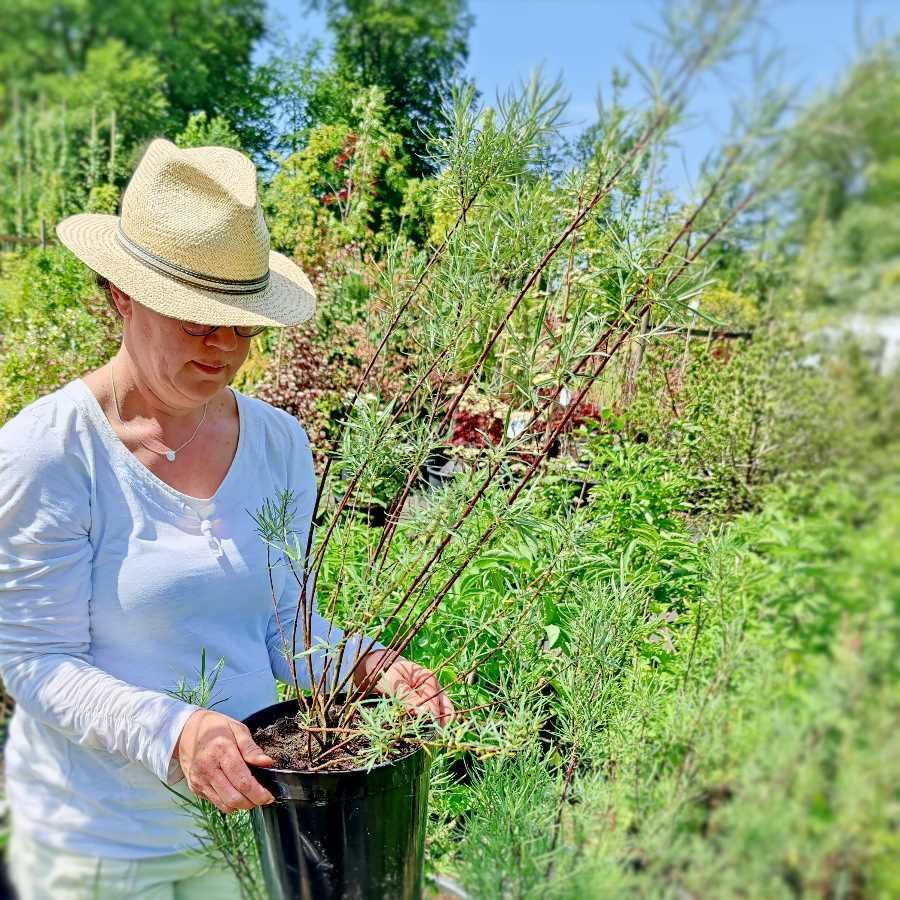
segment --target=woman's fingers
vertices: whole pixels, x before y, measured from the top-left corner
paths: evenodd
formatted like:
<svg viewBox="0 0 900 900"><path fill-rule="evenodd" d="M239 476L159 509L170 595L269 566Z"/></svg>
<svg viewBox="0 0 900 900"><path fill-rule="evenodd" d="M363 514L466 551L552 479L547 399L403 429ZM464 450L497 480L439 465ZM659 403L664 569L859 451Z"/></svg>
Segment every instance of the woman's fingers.
<svg viewBox="0 0 900 900"><path fill-rule="evenodd" d="M426 670L426 675L416 692L424 699L423 708L427 711L433 713L441 725L447 724L452 714L453 707L434 674Z"/></svg>
<svg viewBox="0 0 900 900"><path fill-rule="evenodd" d="M210 780L210 785L219 798L221 803L220 810L226 813L235 811L239 809L249 809L256 805L241 793L237 789L223 771L219 771L213 774Z"/></svg>
<svg viewBox="0 0 900 900"><path fill-rule="evenodd" d="M439 702L439 720L442 726L448 724L453 718L455 714L455 710L452 703L447 695L442 690L437 699Z"/></svg>
<svg viewBox="0 0 900 900"><path fill-rule="evenodd" d="M177 742L176 751L191 790L213 802L223 813L267 804L274 801L272 794L257 781L248 767L248 763L262 767L274 765L274 761L253 741L250 731L244 724L225 715L208 710L197 710L187 721Z"/></svg>
<svg viewBox="0 0 900 900"><path fill-rule="evenodd" d="M243 759L229 755L222 761L221 772L236 792L252 806L266 805L274 801L274 796L255 779Z"/></svg>
<svg viewBox="0 0 900 900"><path fill-rule="evenodd" d="M257 766L266 767L274 765L274 760L269 756L255 743L249 730L244 724L235 720L230 720L230 724L237 748L245 761Z"/></svg>
<svg viewBox="0 0 900 900"><path fill-rule="evenodd" d="M438 712L438 704L437 699L442 689L434 676L429 672L420 681L416 691L421 699L424 710Z"/></svg>
<svg viewBox="0 0 900 900"><path fill-rule="evenodd" d="M225 804L213 787L210 784L205 787L200 789L194 789L194 793L206 799L215 805L218 810L224 814L228 812Z"/></svg>
<svg viewBox="0 0 900 900"><path fill-rule="evenodd" d="M412 686L409 693L410 704L409 708L418 714L431 713L441 725L445 725L452 717L453 707L443 690L435 675L426 669L418 667L416 671L410 673L409 682Z"/></svg>
<svg viewBox="0 0 900 900"><path fill-rule="evenodd" d="M393 689L393 695L402 701L406 710L418 714L422 714L428 710L428 706L427 702L428 697L427 693L421 693L411 686L408 681L404 680L396 682Z"/></svg>
<svg viewBox="0 0 900 900"><path fill-rule="evenodd" d="M402 701L406 709L413 709L419 699L416 695L415 692L406 681L401 680L394 683L391 689L392 694L398 699Z"/></svg>
<svg viewBox="0 0 900 900"><path fill-rule="evenodd" d="M455 713L454 707L442 688L434 673L423 667L402 658L392 664L386 674L386 680L389 692L402 701L406 709L416 714L431 713L441 725L447 724L453 717Z"/></svg>

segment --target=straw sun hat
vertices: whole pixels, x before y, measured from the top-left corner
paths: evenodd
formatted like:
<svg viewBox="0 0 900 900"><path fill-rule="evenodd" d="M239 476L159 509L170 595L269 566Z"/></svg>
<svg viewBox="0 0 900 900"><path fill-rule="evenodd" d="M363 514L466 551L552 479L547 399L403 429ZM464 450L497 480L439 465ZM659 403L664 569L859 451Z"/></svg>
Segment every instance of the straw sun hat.
<svg viewBox="0 0 900 900"><path fill-rule="evenodd" d="M182 149L162 137L150 142L129 182L120 204L120 215L76 214L57 224L56 232L61 242L91 268L140 303L163 315L207 325L294 325L311 318L315 307L315 294L306 273L284 255L270 250L268 232L257 195L257 172L251 160L236 150L217 146Z"/></svg>

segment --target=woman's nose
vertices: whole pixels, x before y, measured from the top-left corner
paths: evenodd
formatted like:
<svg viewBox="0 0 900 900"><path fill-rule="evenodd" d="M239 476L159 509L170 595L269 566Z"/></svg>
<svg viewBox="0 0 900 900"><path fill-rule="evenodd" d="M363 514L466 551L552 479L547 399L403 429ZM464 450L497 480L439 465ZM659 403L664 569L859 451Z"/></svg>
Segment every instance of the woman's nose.
<svg viewBox="0 0 900 900"><path fill-rule="evenodd" d="M235 331L233 326L221 326L215 331L206 337L205 341L213 346L226 351L234 350L238 345L239 339Z"/></svg>

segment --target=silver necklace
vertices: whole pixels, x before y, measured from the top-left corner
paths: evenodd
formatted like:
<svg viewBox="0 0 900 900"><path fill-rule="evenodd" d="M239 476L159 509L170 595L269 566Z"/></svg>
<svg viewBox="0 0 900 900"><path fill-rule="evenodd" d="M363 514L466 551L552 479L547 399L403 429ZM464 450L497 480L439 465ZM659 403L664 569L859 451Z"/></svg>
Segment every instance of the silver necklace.
<svg viewBox="0 0 900 900"><path fill-rule="evenodd" d="M175 449L170 449L163 452L157 450L147 445L144 441L139 438L139 442L148 450L166 458L170 462L174 462L177 454L195 438L206 417L209 401L204 406L203 414L197 427L189 439L179 447ZM112 386L116 411L117 416L121 425L125 428L125 424L122 419L117 395L114 371L114 365L110 363Z"/></svg>

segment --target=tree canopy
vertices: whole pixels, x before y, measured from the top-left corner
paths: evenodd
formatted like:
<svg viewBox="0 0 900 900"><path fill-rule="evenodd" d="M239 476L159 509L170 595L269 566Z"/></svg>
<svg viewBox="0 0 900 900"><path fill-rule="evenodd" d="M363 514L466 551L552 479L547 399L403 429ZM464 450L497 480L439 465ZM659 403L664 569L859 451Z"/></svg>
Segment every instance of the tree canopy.
<svg viewBox="0 0 900 900"><path fill-rule="evenodd" d="M423 127L435 127L443 97L447 95L451 82L460 75L468 56L468 36L473 21L465 0L311 0L310 7L324 9L335 40L334 52L335 78L364 87L379 86L385 93L387 104L394 112L391 126L404 137L404 148L410 158L411 173L416 176L431 173Z"/></svg>
<svg viewBox="0 0 900 900"><path fill-rule="evenodd" d="M0 17L0 103L15 87L27 97L40 87L40 76L72 77L88 71L91 57L114 40L123 43L134 57L152 59L162 79L160 88L166 102L167 116L162 127L174 134L183 129L193 113L203 111L211 118L220 115L228 119L247 150L262 150L268 139L265 109L265 86L252 67L252 50L265 33L265 0L204 0L198 3L185 3L180 0L149 0L137 4L120 0L23 0L10 5ZM116 71L93 71L97 92L115 86L103 83L115 79Z"/></svg>

